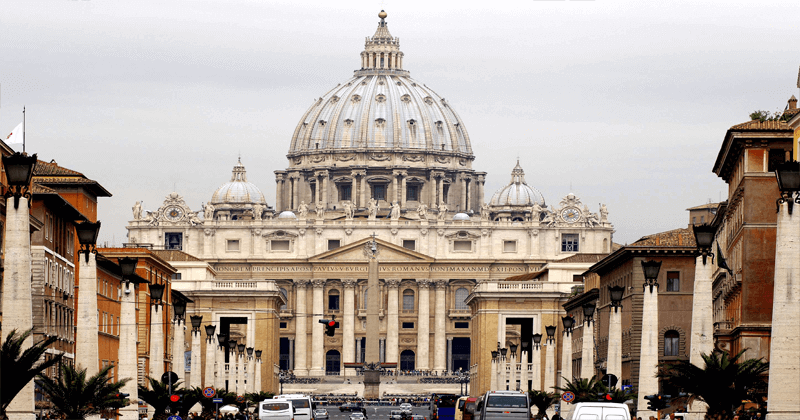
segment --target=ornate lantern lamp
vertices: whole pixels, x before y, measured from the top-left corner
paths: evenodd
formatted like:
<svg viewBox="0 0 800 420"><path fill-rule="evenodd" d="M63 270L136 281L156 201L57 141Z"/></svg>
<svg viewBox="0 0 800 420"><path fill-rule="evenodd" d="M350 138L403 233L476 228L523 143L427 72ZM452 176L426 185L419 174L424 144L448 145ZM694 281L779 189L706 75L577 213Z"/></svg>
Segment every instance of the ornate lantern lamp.
<svg viewBox="0 0 800 420"><path fill-rule="evenodd" d="M701 225L693 225L693 231L695 238L698 251L703 256L703 263L705 266L708 255L710 255L713 263L714 254L711 251L716 232L716 228L709 224L705 224Z"/></svg>
<svg viewBox="0 0 800 420"><path fill-rule="evenodd" d="M795 192L800 191L800 162L794 161L790 161L776 166L775 170L778 187L781 193L781 197L777 201L778 210L781 203L789 202L789 212L791 215L794 202L798 202L796 198L793 202L791 199L791 195Z"/></svg>
<svg viewBox="0 0 800 420"><path fill-rule="evenodd" d="M152 283L149 285L151 300L157 302L155 303L160 303L164 293L165 285L161 284Z"/></svg>
<svg viewBox="0 0 800 420"><path fill-rule="evenodd" d="M204 327L209 341L210 340L211 340L215 334L216 326L214 325L209 324ZM194 326L194 322L192 322L193 328Z"/></svg>
<svg viewBox="0 0 800 420"><path fill-rule="evenodd" d="M220 347L220 349L225 350L227 345L228 335L226 334L218 334L217 336L218 344Z"/></svg>
<svg viewBox="0 0 800 420"><path fill-rule="evenodd" d="M192 331L194 332L198 332L202 323L203 316L197 315L192 315L190 316L190 320L192 327ZM207 335L213 336L215 327L210 325L205 327ZM209 330L208 328L209 326L213 327L210 334L209 334Z"/></svg>
<svg viewBox="0 0 800 420"><path fill-rule="evenodd" d="M593 303L587 303L583 305L582 306L585 322L589 325L591 325L591 322L593 318L593 314L595 311L596 307L596 303L592 302Z"/></svg>
<svg viewBox="0 0 800 420"><path fill-rule="evenodd" d="M609 293L611 305L614 309L615 313L622 307L621 302L624 294L625 288L621 286L608 286Z"/></svg>
<svg viewBox="0 0 800 420"><path fill-rule="evenodd" d="M246 348L246 352L247 354L249 359L252 359L253 357L254 348L252 347L248 347Z"/></svg>
<svg viewBox="0 0 800 420"><path fill-rule="evenodd" d="M86 263L88 263L90 253L97 253L96 248L96 243L101 223L99 220L97 223L87 222L79 223L75 225L77 235L80 246L79 253L84 253Z"/></svg>
<svg viewBox="0 0 800 420"><path fill-rule="evenodd" d="M8 189L4 195L6 198L14 196L14 208L18 210L20 197L31 198L30 187L32 177L37 161L37 155L28 156L21 153L17 152L12 155L2 157L2 161L6 176L6 180L8 184Z"/></svg>
<svg viewBox="0 0 800 420"><path fill-rule="evenodd" d="M547 336L547 342L552 343L554 342L554 336L557 329L558 328L554 325L550 325L552 326L546 326L545 328Z"/></svg>
<svg viewBox="0 0 800 420"><path fill-rule="evenodd" d="M246 348L245 344L238 344L237 347L238 352L241 354L245 352L245 348Z"/></svg>
<svg viewBox="0 0 800 420"><path fill-rule="evenodd" d="M516 355L518 347L516 344L512 344L508 347L510 348L511 356L512 358L516 358Z"/></svg>
<svg viewBox="0 0 800 420"><path fill-rule="evenodd" d="M505 359L508 351L508 349L504 347L500 349L500 353L502 358Z"/></svg>
<svg viewBox="0 0 800 420"><path fill-rule="evenodd" d="M260 361L261 360L262 350L255 350L255 355L257 359L258 360Z"/></svg>
<svg viewBox="0 0 800 420"><path fill-rule="evenodd" d="M662 263L661 261L648 260L650 261L643 261L641 262L643 269L645 278L645 282L643 287L649 286L652 293L654 287L658 287L657 279Z"/></svg>
<svg viewBox="0 0 800 420"><path fill-rule="evenodd" d="M491 350L492 360L495 361L496 361L498 357L498 354L499 352L495 350L493 350L492 352Z"/></svg>
<svg viewBox="0 0 800 420"><path fill-rule="evenodd" d="M565 334L568 335L571 333L575 322L575 320L572 316L568 315L564 317L562 317L562 326L563 324Z"/></svg>
<svg viewBox="0 0 800 420"><path fill-rule="evenodd" d="M185 316L187 303L184 299L177 299L173 301L174 320L183 320ZM199 324L196 329L199 330ZM202 321L202 316L201 319Z"/></svg>
<svg viewBox="0 0 800 420"><path fill-rule="evenodd" d="M538 333L532 335L534 349L535 349L539 350L542 337L542 334Z"/></svg>

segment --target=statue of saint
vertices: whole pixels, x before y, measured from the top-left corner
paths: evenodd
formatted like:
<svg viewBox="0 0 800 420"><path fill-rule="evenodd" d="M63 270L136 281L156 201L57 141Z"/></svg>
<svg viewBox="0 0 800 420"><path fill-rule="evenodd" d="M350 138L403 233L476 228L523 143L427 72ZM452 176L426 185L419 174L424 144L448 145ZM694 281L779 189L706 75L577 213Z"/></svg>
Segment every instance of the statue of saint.
<svg viewBox="0 0 800 420"><path fill-rule="evenodd" d="M344 211L346 219L347 220L353 220L354 216L354 207L350 201L345 201L344 206Z"/></svg>
<svg viewBox="0 0 800 420"><path fill-rule="evenodd" d="M204 220L209 221L213 220L215 207L214 209L214 207L210 202L203 207L204 215Z"/></svg>
<svg viewBox="0 0 800 420"><path fill-rule="evenodd" d="M368 218L373 220L376 218L379 207L378 202L373 198L372 197L369 201L368 206L369 214Z"/></svg>
<svg viewBox="0 0 800 420"><path fill-rule="evenodd" d="M204 222L199 219L198 215L199 211L197 212L191 212L191 215L189 221L192 226L196 226L201 224Z"/></svg>
<svg viewBox="0 0 800 420"><path fill-rule="evenodd" d="M417 209L417 212L421 220L427 220L427 213L428 207L424 203L420 203Z"/></svg>
<svg viewBox="0 0 800 420"><path fill-rule="evenodd" d="M490 217L490 210L489 205L485 203L481 205L480 210L480 217L482 221L488 221Z"/></svg>
<svg viewBox="0 0 800 420"><path fill-rule="evenodd" d="M391 220L399 220L400 215L401 211L400 205L395 201L392 203L390 216Z"/></svg>
<svg viewBox="0 0 800 420"><path fill-rule="evenodd" d="M133 210L133 214L134 220L140 220L142 217L142 206L140 201L137 201L133 207L132 210Z"/></svg>
<svg viewBox="0 0 800 420"><path fill-rule="evenodd" d="M325 211L325 206L322 202L318 202L315 207L316 215L317 219L324 219Z"/></svg>
<svg viewBox="0 0 800 420"><path fill-rule="evenodd" d="M264 211L264 206L259 203L255 203L253 207L253 219L256 220L262 220L262 215Z"/></svg>
<svg viewBox="0 0 800 420"><path fill-rule="evenodd" d="M445 220L448 209L446 204L442 202L443 203L440 203L438 207L438 211L437 220L441 221Z"/></svg>
<svg viewBox="0 0 800 420"><path fill-rule="evenodd" d="M537 222L541 220L541 215L543 211L543 210L542 206L538 203L534 203L532 207L531 219Z"/></svg>
<svg viewBox="0 0 800 420"><path fill-rule="evenodd" d="M541 221L542 225L549 226L551 226L555 224L557 215L554 211L547 211L545 216L543 220Z"/></svg>
<svg viewBox="0 0 800 420"><path fill-rule="evenodd" d="M306 218L307 215L309 210L308 205L303 201L302 200L300 204L298 207L298 212L301 218Z"/></svg>
<svg viewBox="0 0 800 420"><path fill-rule="evenodd" d="M605 204L601 204L599 212L600 212L600 222L603 223L607 223L608 221L608 212L607 208Z"/></svg>

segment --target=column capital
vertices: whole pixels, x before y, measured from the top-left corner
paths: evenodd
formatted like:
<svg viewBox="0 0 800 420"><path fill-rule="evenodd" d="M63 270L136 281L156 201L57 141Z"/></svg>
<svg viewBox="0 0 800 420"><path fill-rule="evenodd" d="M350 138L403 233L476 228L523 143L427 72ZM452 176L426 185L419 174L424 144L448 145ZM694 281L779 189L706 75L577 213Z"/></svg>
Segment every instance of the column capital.
<svg viewBox="0 0 800 420"><path fill-rule="evenodd" d="M311 280L311 284L313 288L323 288L325 285L327 280L326 279L318 278L317 279L313 279Z"/></svg>
<svg viewBox="0 0 800 420"><path fill-rule="evenodd" d="M388 288L398 288L400 284L401 280L399 279L388 279L384 281Z"/></svg>
<svg viewBox="0 0 800 420"><path fill-rule="evenodd" d="M276 182L281 182L285 180L286 176L285 172L279 172L277 171L275 172Z"/></svg>
<svg viewBox="0 0 800 420"><path fill-rule="evenodd" d="M352 171L351 172L351 176L355 177L362 176L362 177L366 175L366 171L364 170L354 170Z"/></svg>
<svg viewBox="0 0 800 420"><path fill-rule="evenodd" d="M298 288L306 288L309 286L310 282L310 280L306 279L299 279L294 281L294 285Z"/></svg>
<svg viewBox="0 0 800 420"><path fill-rule="evenodd" d="M396 169L392 171L394 176L406 177L408 176L408 172L405 170Z"/></svg>
<svg viewBox="0 0 800 420"><path fill-rule="evenodd" d="M443 289L448 285L448 281L446 280L436 280L435 283L435 288L438 289Z"/></svg>
<svg viewBox="0 0 800 420"><path fill-rule="evenodd" d="M427 279L417 279L416 281L418 288L423 289L428 289L431 285L431 280Z"/></svg>
<svg viewBox="0 0 800 420"><path fill-rule="evenodd" d="M327 170L319 170L314 172L314 177L321 177L325 178L329 177L329 171Z"/></svg>
<svg viewBox="0 0 800 420"><path fill-rule="evenodd" d="M485 181L485 175L478 175L477 180L479 181L477 182L484 183Z"/></svg>
<svg viewBox="0 0 800 420"><path fill-rule="evenodd" d="M347 288L355 288L355 287L357 284L357 279L354 279L351 278L347 279L343 279L341 280L344 287Z"/></svg>

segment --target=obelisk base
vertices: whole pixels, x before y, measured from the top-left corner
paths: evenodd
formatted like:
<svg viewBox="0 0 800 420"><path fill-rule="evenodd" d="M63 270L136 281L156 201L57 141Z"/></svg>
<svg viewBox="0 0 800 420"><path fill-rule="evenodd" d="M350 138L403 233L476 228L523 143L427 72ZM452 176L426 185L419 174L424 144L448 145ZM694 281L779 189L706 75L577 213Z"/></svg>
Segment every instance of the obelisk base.
<svg viewBox="0 0 800 420"><path fill-rule="evenodd" d="M363 398L366 400L376 400L380 398L380 371L378 370L364 369L364 391Z"/></svg>

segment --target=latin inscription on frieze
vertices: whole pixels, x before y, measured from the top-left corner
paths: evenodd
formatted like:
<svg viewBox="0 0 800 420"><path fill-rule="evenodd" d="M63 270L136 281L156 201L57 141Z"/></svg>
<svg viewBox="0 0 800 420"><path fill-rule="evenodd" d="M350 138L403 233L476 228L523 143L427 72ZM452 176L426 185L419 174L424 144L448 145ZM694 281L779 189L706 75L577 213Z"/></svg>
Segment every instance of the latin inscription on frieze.
<svg viewBox="0 0 800 420"><path fill-rule="evenodd" d="M452 273L460 272L467 273L489 273L512 274L522 274L530 272L537 272L541 270L541 266L515 266L457 265L379 265L379 272L404 272L423 273L427 272ZM323 272L350 272L359 273L368 271L367 264L361 265L317 265L313 266L309 265L219 265L215 267L218 272L242 272L265 273L300 273Z"/></svg>

